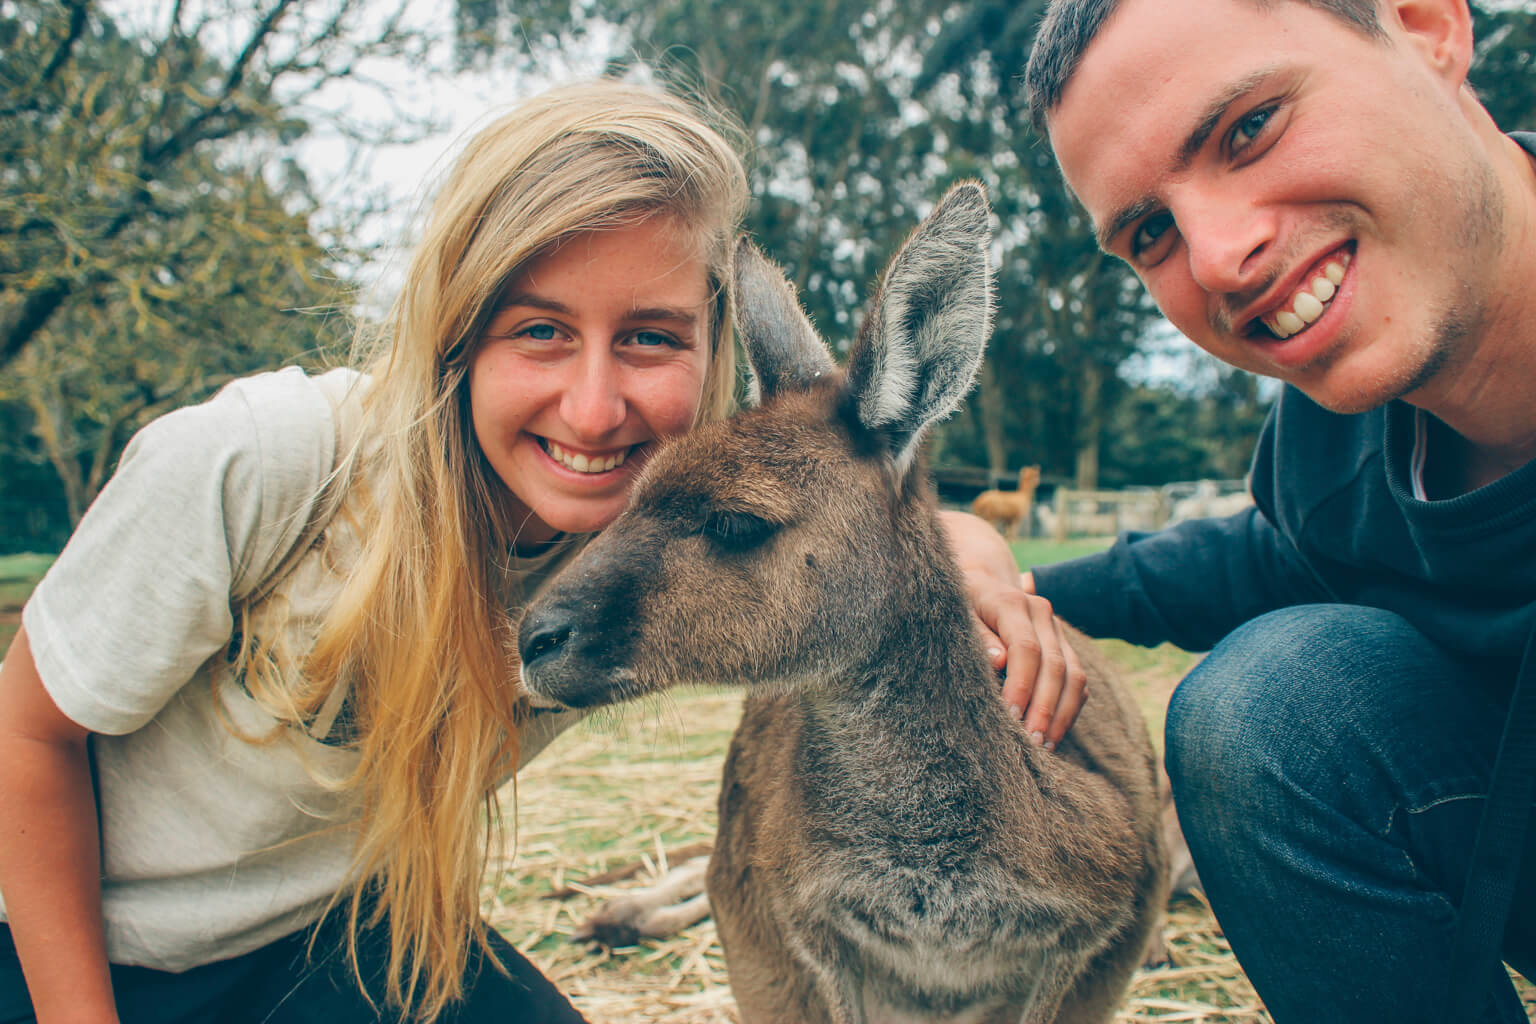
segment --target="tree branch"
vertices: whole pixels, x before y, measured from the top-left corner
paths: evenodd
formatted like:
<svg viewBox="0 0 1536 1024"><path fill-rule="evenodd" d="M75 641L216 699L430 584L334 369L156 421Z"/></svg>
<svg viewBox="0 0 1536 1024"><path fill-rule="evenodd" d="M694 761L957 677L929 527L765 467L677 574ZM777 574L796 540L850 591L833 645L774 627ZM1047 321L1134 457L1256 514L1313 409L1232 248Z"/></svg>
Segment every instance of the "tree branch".
<svg viewBox="0 0 1536 1024"><path fill-rule="evenodd" d="M55 278L51 283L27 294L17 315L0 328L0 368L5 367L21 350L63 304L73 291L75 282L64 278Z"/></svg>
<svg viewBox="0 0 1536 1024"><path fill-rule="evenodd" d="M242 87L250 65L284 16L296 0L278 0L266 13L254 28L237 58L230 65L216 99L175 131L160 145L146 148L142 155L143 166L156 167L175 158L208 136L201 134L202 127L216 115L227 115L237 121L241 120L234 111L226 109L232 97Z"/></svg>
<svg viewBox="0 0 1536 1024"><path fill-rule="evenodd" d="M70 20L65 38L61 40L47 66L43 69L37 84L38 89L47 85L68 60L75 44L84 32L92 0L62 0L69 11Z"/></svg>

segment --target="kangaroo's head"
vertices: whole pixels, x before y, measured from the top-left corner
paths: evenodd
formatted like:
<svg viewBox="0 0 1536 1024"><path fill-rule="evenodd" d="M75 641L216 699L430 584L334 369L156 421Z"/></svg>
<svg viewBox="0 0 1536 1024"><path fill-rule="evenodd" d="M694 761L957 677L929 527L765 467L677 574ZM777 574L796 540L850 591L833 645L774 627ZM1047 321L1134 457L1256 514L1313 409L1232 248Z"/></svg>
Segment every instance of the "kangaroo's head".
<svg viewBox="0 0 1536 1024"><path fill-rule="evenodd" d="M990 326L989 216L982 188L967 183L953 188L906 242L888 268L845 370L839 370L778 269L745 243L735 257L735 310L752 374L753 408L674 440L653 457L635 487L626 511L585 549L526 611L519 634L524 685L537 704L595 707L678 684L801 682L838 676L878 656L898 637L917 573L947 571L922 475L913 471L915 452L928 426L952 412L974 382Z"/></svg>

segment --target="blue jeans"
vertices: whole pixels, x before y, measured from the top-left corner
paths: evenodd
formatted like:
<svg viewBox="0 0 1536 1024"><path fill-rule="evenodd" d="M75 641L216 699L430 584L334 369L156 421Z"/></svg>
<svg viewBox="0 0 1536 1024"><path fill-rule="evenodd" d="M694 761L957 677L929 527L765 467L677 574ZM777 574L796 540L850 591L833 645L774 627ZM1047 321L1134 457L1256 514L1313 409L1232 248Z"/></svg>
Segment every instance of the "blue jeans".
<svg viewBox="0 0 1536 1024"><path fill-rule="evenodd" d="M1251 621L1224 639L1178 687L1168 711L1165 755L1181 823L1215 914L1234 952L1277 1022L1435 1024L1456 1020L1509 1024L1528 1020L1511 985L1501 977L1481 1007L1463 1007L1453 1019L1441 1012L1456 911L1501 732L1514 665L1467 662L1447 653L1394 613L1354 606L1314 605L1283 609ZM1528 841L1504 950L1505 959L1529 979L1536 964L1536 857Z"/></svg>

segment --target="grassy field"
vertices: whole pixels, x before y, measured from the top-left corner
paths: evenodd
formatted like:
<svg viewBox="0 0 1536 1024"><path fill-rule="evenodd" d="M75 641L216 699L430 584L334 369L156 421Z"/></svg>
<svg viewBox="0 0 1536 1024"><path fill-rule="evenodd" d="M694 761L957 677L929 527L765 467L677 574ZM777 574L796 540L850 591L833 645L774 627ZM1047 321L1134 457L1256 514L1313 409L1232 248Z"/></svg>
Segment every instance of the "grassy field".
<svg viewBox="0 0 1536 1024"><path fill-rule="evenodd" d="M1109 543L1109 538L1081 538L1058 541L1042 539L1023 539L1010 542L1015 556L1021 569L1028 569L1038 565L1046 565L1095 553L1104 549Z"/></svg>

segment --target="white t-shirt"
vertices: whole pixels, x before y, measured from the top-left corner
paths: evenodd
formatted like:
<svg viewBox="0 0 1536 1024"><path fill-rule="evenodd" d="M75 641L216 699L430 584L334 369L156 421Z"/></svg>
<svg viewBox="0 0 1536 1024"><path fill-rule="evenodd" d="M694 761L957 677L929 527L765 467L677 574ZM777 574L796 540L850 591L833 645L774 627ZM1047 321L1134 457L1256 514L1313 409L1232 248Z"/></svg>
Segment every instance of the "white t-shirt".
<svg viewBox="0 0 1536 1024"><path fill-rule="evenodd" d="M44 687L64 714L92 732L103 848L103 903L110 961L176 971L251 951L313 922L346 880L355 842L356 797L316 780L344 779L356 765L356 752L291 729L271 742L251 743L237 735L268 736L276 722L231 675L228 653L235 624L231 599L261 591L276 570L293 566L271 592L291 608L289 643L308 651L343 582L331 566L351 564L361 548L347 515L337 516L298 563L284 562L303 534L337 456L337 420L353 416L366 379L347 369L312 378L288 369L234 381L206 403L175 411L146 426L130 443L116 471L27 603L22 618ZM575 716L540 722L538 741L526 744L524 761ZM542 578L552 567L541 560L511 573Z"/></svg>

